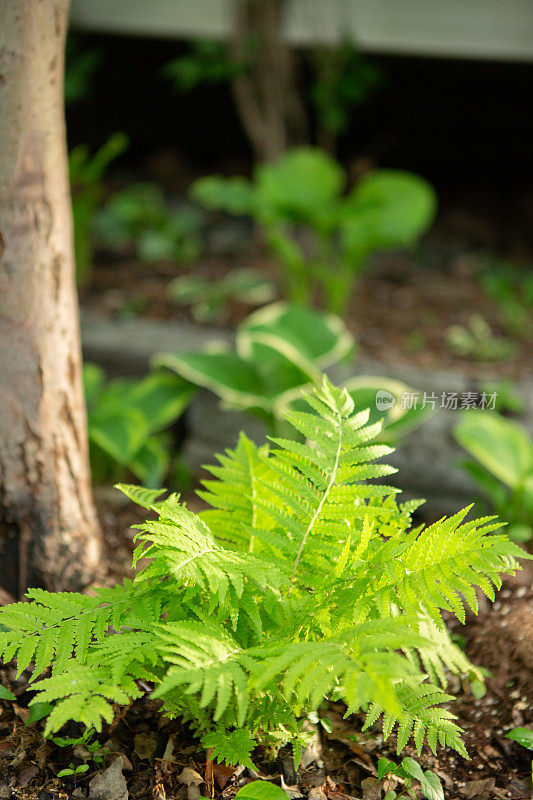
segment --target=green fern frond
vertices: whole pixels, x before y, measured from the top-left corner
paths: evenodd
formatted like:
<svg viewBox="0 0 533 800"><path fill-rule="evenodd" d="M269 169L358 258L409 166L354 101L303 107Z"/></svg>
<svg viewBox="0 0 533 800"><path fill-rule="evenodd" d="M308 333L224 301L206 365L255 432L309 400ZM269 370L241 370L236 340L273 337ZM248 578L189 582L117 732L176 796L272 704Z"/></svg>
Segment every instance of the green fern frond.
<svg viewBox="0 0 533 800"><path fill-rule="evenodd" d="M16 657L19 675L33 660L35 664L33 672L34 679L52 664L54 674L60 674L74 653L81 664L86 658L90 643L93 637L101 639L109 628L120 628L121 620L129 610L131 603L130 586L126 583L111 589L102 589L93 597L72 592L51 593L37 588L28 590L27 595L33 602L29 603L14 603L2 610L2 623L8 630L0 633L0 656L5 662Z"/></svg>
<svg viewBox="0 0 533 800"><path fill-rule="evenodd" d="M211 751L212 757L219 762L231 765L240 764L255 771L256 768L251 759L251 754L258 743L256 739L249 730L243 728L229 731L223 727L212 731L204 735L201 740L203 746L206 750Z"/></svg>
<svg viewBox="0 0 533 800"><path fill-rule="evenodd" d="M111 723L114 716L113 703L128 704L131 700L141 696L142 692L137 685L133 676L122 675L120 686L114 683L109 670L91 665L83 665L71 659L61 674L41 680L34 686L38 691L29 704L58 701L47 718L45 736L58 730L69 720L74 719L97 731L101 730L103 720Z"/></svg>
<svg viewBox="0 0 533 800"><path fill-rule="evenodd" d="M134 485L118 483L114 486L123 493L127 497L135 503L146 509L152 508L156 503L158 499L166 491L163 489L149 489Z"/></svg>
<svg viewBox="0 0 533 800"><path fill-rule="evenodd" d="M466 522L467 509L432 525L413 527L411 518L420 501L398 504L395 487L378 482L396 471L380 461L392 450L374 442L381 424L368 424L369 412L355 409L353 399L326 381L306 396L310 411L286 414L300 441L272 438L273 449L257 447L243 435L235 448L220 456L200 494L212 507L197 516L180 503L178 496L120 484L119 489L154 515L140 526L133 560L137 577L113 589L98 589L94 596L30 590L28 603L18 603L1 610L0 655L6 660L16 657L20 671L35 661L34 680L52 663L52 676L34 681L35 700L55 703L47 722L47 732L56 731L71 718L97 729L112 718L114 703L127 704L140 695L139 679L153 681L166 712L191 723L205 745L220 762L251 764L251 751L260 741L291 742L297 754L303 743L302 716L315 709L329 696L344 702L349 712L368 708L367 727L382 717L385 738L397 727L398 751L412 737L419 752L424 744L449 746L466 755L454 716L443 706L452 698L444 692L447 673L475 673L475 669L451 640L442 617L442 609L465 619L465 604L477 612L476 589L492 597L503 573L515 573L522 550L494 531L500 526L492 517Z"/></svg>
<svg viewBox="0 0 533 800"><path fill-rule="evenodd" d="M445 708L440 705L455 699L450 695L446 694L443 690L419 679L407 678L398 686L397 691L402 710L400 715L388 712L381 703L374 703L368 713L363 730L366 730L383 715L383 728L384 740L388 739L397 724L397 749L398 755L412 736L419 756L426 740L434 755L438 744L443 747L449 746L464 757L469 758L461 738L462 730L454 721L454 716Z"/></svg>
<svg viewBox="0 0 533 800"><path fill-rule="evenodd" d="M371 601L376 607L389 608L395 602L407 613L415 613L422 607L434 615L445 609L455 614L461 622L465 622L465 601L475 614L478 608L475 588L479 587L490 599L494 600L494 587L499 588L501 584L500 573L514 574L519 567L516 559L524 553L505 537L490 534L502 526L490 517L463 523L468 507L451 518L441 520L426 528L422 528L414 540L400 553L396 552L392 560L390 547L384 547L381 554L383 567L381 579L376 587L370 587L365 596L355 604L356 611Z"/></svg>
<svg viewBox="0 0 533 800"><path fill-rule="evenodd" d="M159 634L162 644L160 649L164 654L165 660L172 665L152 696L161 698L181 687L188 694L198 694L200 709L213 704L213 721L218 722L231 703L235 708L235 719L241 728L245 722L249 700L246 675L239 663L239 657L242 652L236 641L222 631L206 632L206 627L189 623L175 623L161 626Z"/></svg>
<svg viewBox="0 0 533 800"><path fill-rule="evenodd" d="M180 504L174 495L157 506L160 521L149 521L136 526L142 530L135 537L142 542L135 552L135 562L141 557L149 562L139 570L135 580L139 583L155 580L173 580L181 587L187 589L189 598L194 594L209 592L212 610L218 606L227 611L232 597L245 602L246 597L250 598L250 586L254 587L254 591L264 592L268 585L272 590L282 586L286 579L278 567L250 553L243 554L225 548L216 541L205 523L197 516ZM233 603L233 608L238 607L238 603Z"/></svg>
<svg viewBox="0 0 533 800"><path fill-rule="evenodd" d="M254 500L260 490L259 480L264 487L268 468L265 462L268 453L268 446L258 447L241 432L237 446L234 450L227 449L225 455L217 455L219 464L205 467L217 480L202 480L204 488L196 493L212 507L197 515L206 523L214 537L239 551L257 552L257 546L252 533L253 528L265 525L266 521Z"/></svg>

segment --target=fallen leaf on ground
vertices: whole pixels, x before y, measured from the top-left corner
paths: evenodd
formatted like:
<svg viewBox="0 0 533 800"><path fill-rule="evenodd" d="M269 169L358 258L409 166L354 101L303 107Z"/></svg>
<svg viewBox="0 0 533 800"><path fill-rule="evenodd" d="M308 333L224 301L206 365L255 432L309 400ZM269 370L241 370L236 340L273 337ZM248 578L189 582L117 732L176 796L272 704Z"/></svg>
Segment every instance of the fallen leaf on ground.
<svg viewBox="0 0 533 800"><path fill-rule="evenodd" d="M495 784L495 779L492 778L485 779L467 782L464 787L459 790L467 799L474 798L477 800L489 800L490 796Z"/></svg>
<svg viewBox="0 0 533 800"><path fill-rule="evenodd" d="M188 786L193 785L201 785L204 781L203 777L196 771L190 768L185 767L177 778L179 782Z"/></svg>
<svg viewBox="0 0 533 800"><path fill-rule="evenodd" d="M156 751L158 742L157 737L154 733L150 732L145 733L137 733L134 738L134 751L141 760L147 760L152 761Z"/></svg>
<svg viewBox="0 0 533 800"><path fill-rule="evenodd" d="M314 787L309 790L308 799L311 800L326 800L326 796L322 788L318 787Z"/></svg>
<svg viewBox="0 0 533 800"><path fill-rule="evenodd" d="M213 765L213 776L216 784L219 789L222 790L233 776L235 773L237 768L233 766L228 766L224 764L215 763Z"/></svg>
<svg viewBox="0 0 533 800"><path fill-rule="evenodd" d="M361 787L363 791L363 800L380 800L382 792L382 787L381 782L377 779L373 777L365 778L361 783Z"/></svg>
<svg viewBox="0 0 533 800"><path fill-rule="evenodd" d="M97 774L89 783L89 800L128 800L128 791L125 778L122 772L123 762L122 756L119 756L107 769Z"/></svg>
<svg viewBox="0 0 533 800"><path fill-rule="evenodd" d="M171 735L168 739L162 759L163 761L175 763L175 759L173 756L175 748L175 736Z"/></svg>
<svg viewBox="0 0 533 800"><path fill-rule="evenodd" d="M28 767L24 768L18 776L17 785L19 788L23 788L27 787L31 780L38 774L39 770L37 766L33 765L29 765Z"/></svg>

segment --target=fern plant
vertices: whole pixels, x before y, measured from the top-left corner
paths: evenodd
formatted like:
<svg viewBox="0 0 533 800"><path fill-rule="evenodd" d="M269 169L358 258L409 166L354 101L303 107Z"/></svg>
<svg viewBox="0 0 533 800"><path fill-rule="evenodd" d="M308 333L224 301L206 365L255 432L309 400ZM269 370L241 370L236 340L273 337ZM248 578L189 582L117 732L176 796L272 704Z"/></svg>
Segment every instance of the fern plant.
<svg viewBox="0 0 533 800"><path fill-rule="evenodd" d="M16 656L20 672L33 661L34 702L53 702L45 733L55 732L70 719L98 729L113 718L113 704L129 704L149 681L166 714L190 722L213 757L231 763L251 764L251 753L259 742L292 742L296 760L305 738L300 721L330 696L345 702L349 713L364 709L367 727L382 717L385 738L397 727L398 752L412 736L419 753L426 740L433 751L440 742L466 756L460 729L444 704L453 698L445 692L446 674L476 671L449 636L440 613L444 608L464 620L465 604L477 611L476 586L492 598L501 573L515 573L522 550L502 535L487 535L500 524L491 517L466 522L467 509L427 527L410 525L417 502L397 504L395 487L373 482L395 471L377 460L391 452L388 446L373 443L381 424L368 424L369 411L356 413L350 395L327 382L307 396L308 411L288 413L286 418L309 443L277 438L259 448L242 435L236 448L219 457L201 493L211 507L196 516L174 494L160 501L161 491L121 485L124 494L156 515L138 528L134 579L112 588L98 588L93 596L30 589L27 602L13 604L1 611L0 653L6 661Z"/></svg>

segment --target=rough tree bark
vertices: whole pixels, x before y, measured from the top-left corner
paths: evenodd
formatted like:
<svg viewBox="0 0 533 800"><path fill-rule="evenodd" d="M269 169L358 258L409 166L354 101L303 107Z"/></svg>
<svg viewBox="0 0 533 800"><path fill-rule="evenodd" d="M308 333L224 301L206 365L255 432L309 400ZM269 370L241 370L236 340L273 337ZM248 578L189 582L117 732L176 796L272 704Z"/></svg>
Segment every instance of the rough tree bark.
<svg viewBox="0 0 533 800"><path fill-rule="evenodd" d="M284 39L282 29L285 0L238 0L234 3L235 31L231 48L231 56L238 65L250 61L249 69L238 72L233 81L233 89L237 110L252 145L256 159L260 161L270 161L278 159L289 147L309 142L309 133L306 112L302 102L298 85L298 69L296 55Z"/></svg>
<svg viewBox="0 0 533 800"><path fill-rule="evenodd" d="M51 589L77 589L94 579L100 556L100 535L91 494L85 412L81 381L81 362L63 105L64 42L68 20L69 0L0 0L0 585L16 596L30 586L44 586Z"/></svg>

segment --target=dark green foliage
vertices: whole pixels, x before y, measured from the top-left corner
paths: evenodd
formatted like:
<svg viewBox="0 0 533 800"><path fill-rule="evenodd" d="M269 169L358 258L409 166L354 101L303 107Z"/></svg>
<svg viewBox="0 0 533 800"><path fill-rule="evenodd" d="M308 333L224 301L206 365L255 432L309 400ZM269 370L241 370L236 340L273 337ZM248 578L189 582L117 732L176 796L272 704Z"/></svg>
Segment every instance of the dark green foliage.
<svg viewBox="0 0 533 800"><path fill-rule="evenodd" d="M128 470L148 486L159 486L167 474L170 464L170 443L167 429L182 415L192 399L194 388L177 376L167 372L154 372L142 380L118 379L105 383L103 371L94 364L85 364L83 372L84 384L88 415L91 468L93 480L99 483L108 482L119 479Z"/></svg>
<svg viewBox="0 0 533 800"><path fill-rule="evenodd" d="M212 40L199 40L191 43L190 52L167 63L163 69L163 75L173 81L177 89L183 92L188 92L203 83L223 83L230 80L247 69L248 65L244 62L240 64L229 58L226 45Z"/></svg>
<svg viewBox="0 0 533 800"><path fill-rule="evenodd" d="M101 53L96 49L83 47L81 38L69 31L66 45L64 90L65 102L67 106L83 100L88 95L94 75L101 62Z"/></svg>
<svg viewBox="0 0 533 800"><path fill-rule="evenodd" d="M69 155L69 171L72 200L77 285L83 285L89 278L92 265L93 251L92 230L94 215L104 195L103 176L109 164L124 152L128 145L128 137L122 133L114 133L92 156L87 146L82 144L73 148Z"/></svg>
<svg viewBox="0 0 533 800"><path fill-rule="evenodd" d="M139 259L146 262L167 260L187 265L199 256L202 247L201 234L205 215L201 209L188 206L177 208L170 207L158 185L147 183L139 183L130 185L113 195L95 216L94 224L95 234L101 246L120 253L134 252Z"/></svg>
<svg viewBox="0 0 533 800"><path fill-rule="evenodd" d="M382 70L375 62L364 56L350 44L319 49L311 55L311 61L315 69L310 89L310 96L316 110L319 125L322 129L323 135L327 140L323 144L333 145L339 135L345 133L349 125L354 107L361 105L384 83L384 76Z"/></svg>
<svg viewBox="0 0 533 800"><path fill-rule="evenodd" d="M506 263L501 263L485 268L479 276L483 287L497 304L502 323L508 332L514 335L525 338L532 334L533 326L533 271L529 265L520 268Z"/></svg>
<svg viewBox="0 0 533 800"><path fill-rule="evenodd" d="M250 269L241 269L230 272L223 278L215 281L198 275L184 275L173 280L168 287L169 298L181 306L189 306L195 319L202 322L220 321L227 317L229 303L233 300L254 306L262 305L269 302L274 298L275 292L273 282L260 272Z"/></svg>
<svg viewBox="0 0 533 800"><path fill-rule="evenodd" d="M247 764L258 742L292 742L297 760L303 741L302 716L317 709L327 695L346 702L348 713L366 709L368 726L382 716L385 737L398 725L398 751L412 737L419 752L426 740L431 748L446 744L466 755L453 714L441 705L452 699L445 691L445 667L455 674L475 671L462 652L452 644L440 614L443 608L463 619L465 602L476 611L475 586L492 598L501 572L515 573L521 550L501 535L488 535L500 524L491 517L465 523L466 510L426 528L411 526L411 513L417 504L396 504L396 489L371 481L391 474L395 470L376 461L390 452L388 446L373 444L381 425L367 425L368 411L356 413L350 395L325 381L321 390L308 395L309 412L287 413L287 421L311 442L305 445L281 437L258 449L245 437L212 468L214 481L206 481L204 495L213 508L195 516L173 494L161 501L159 491L130 486L120 487L131 499L154 512L156 517L139 526L136 578L112 589L97 588L93 596L30 590L28 602L10 605L1 612L0 652L5 659L16 657L21 670L34 660L34 701L56 703L47 721L47 734L57 730L71 718L98 729L113 717L113 703L125 704L142 694L136 679L155 682L153 696L162 700L165 713L188 720L216 759ZM38 677L51 664L51 677Z"/></svg>
<svg viewBox="0 0 533 800"><path fill-rule="evenodd" d="M318 292L330 311L345 313L356 278L368 264L369 255L378 250L411 246L431 224L435 212L436 202L433 190L427 182L412 173L392 170L377 170L364 176L348 194L344 194L346 176L341 166L327 153L316 148L296 148L275 163L258 165L255 169L253 183L242 177L228 178L213 176L199 179L192 187L192 196L208 208L227 211L232 214L248 214L255 218L263 230L268 245L280 263L286 294L292 303L307 305Z"/></svg>
<svg viewBox="0 0 533 800"><path fill-rule="evenodd" d="M522 425L495 412L472 409L464 412L454 432L455 438L476 460L463 462L463 467L475 481L492 509L508 524L507 533L514 540L526 542L532 538L533 532L533 443L528 432Z"/></svg>

